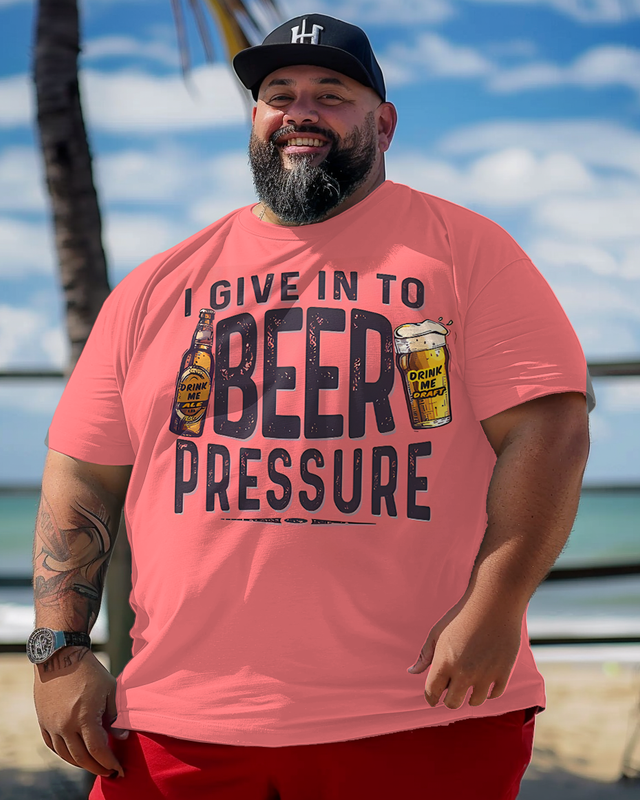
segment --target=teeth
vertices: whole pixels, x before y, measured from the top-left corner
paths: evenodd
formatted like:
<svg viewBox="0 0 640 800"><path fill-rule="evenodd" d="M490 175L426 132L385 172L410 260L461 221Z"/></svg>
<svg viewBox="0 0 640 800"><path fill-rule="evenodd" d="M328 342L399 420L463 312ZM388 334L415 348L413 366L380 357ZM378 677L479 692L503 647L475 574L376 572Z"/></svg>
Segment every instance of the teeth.
<svg viewBox="0 0 640 800"><path fill-rule="evenodd" d="M286 142L286 145L303 146L314 146L318 147L323 145L322 141L318 139L313 139L306 137L298 137L290 139Z"/></svg>

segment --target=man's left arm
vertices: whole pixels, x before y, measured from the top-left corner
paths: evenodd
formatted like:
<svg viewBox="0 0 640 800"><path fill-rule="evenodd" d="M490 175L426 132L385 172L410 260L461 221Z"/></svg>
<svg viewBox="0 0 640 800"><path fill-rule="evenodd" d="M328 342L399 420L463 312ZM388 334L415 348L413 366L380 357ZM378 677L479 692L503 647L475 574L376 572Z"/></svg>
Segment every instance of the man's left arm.
<svg viewBox="0 0 640 800"><path fill-rule="evenodd" d="M523 403L482 421L484 431L497 456L487 499L488 525L464 596L432 629L416 663L408 671L416 675L431 667L426 682L425 698L434 707L446 689L445 706L454 709L462 705L470 687L473 691L468 704L475 706L501 695L505 690L519 650L522 619L531 596L552 567L568 539L577 511L583 474L589 450L588 417L585 396L579 393L570 392L549 395Z"/></svg>

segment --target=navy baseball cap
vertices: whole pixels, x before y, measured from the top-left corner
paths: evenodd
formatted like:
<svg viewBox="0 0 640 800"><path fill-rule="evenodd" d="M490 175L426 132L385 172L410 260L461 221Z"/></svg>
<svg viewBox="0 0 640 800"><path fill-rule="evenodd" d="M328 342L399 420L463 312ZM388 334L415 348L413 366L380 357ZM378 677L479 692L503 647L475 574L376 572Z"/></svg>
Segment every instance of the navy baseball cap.
<svg viewBox="0 0 640 800"><path fill-rule="evenodd" d="M296 17L284 23L267 35L262 44L242 50L233 59L232 64L237 76L245 87L251 91L253 98L257 100L260 86L265 77L272 72L285 66L302 65L322 66L339 72L375 90L382 100L386 101L386 91L382 72L366 34L359 27L326 15L313 13Z"/></svg>

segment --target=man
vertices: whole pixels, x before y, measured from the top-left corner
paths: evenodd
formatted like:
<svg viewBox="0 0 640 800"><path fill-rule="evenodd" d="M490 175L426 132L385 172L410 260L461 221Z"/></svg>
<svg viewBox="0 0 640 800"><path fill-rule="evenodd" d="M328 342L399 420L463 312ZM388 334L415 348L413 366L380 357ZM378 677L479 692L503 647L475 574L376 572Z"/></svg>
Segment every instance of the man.
<svg viewBox="0 0 640 800"><path fill-rule="evenodd" d="M517 244L497 225L466 209L385 179L384 156L395 131L396 114L368 40L359 28L321 14L309 14L289 21L234 59L235 71L256 100L249 152L259 203L239 209L133 271L109 296L52 422L34 550L37 625L61 631L58 650L47 630L31 636L30 651L36 661L35 700L44 739L62 758L99 775L90 798L205 798L315 800L420 796L501 800L514 799L531 754L534 715L545 706L544 688L528 644L525 613L529 599L558 556L572 528L588 449L586 366L578 341L552 292ZM134 656L115 683L88 647L124 495L133 558Z"/></svg>

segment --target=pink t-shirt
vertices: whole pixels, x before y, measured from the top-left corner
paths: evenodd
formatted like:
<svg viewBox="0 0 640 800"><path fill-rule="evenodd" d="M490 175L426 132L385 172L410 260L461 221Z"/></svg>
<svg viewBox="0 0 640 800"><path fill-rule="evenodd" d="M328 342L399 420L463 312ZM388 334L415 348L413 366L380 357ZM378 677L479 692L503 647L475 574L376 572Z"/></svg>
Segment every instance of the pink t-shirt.
<svg viewBox="0 0 640 800"><path fill-rule="evenodd" d="M108 298L54 416L48 443L53 450L97 464L134 464L125 509L133 557L133 657L117 680L118 726L196 740L242 745L284 746L354 739L545 704L544 683L536 668L523 623L522 645L506 692L478 707L428 707L423 696L425 676L408 674L432 626L463 595L486 525L485 500L495 457L478 421L543 394L586 390L586 364L579 342L551 289L513 238L495 223L457 205L387 180L357 205L325 222L287 228L259 220L247 205L129 273Z"/></svg>

